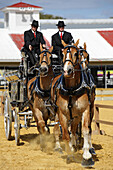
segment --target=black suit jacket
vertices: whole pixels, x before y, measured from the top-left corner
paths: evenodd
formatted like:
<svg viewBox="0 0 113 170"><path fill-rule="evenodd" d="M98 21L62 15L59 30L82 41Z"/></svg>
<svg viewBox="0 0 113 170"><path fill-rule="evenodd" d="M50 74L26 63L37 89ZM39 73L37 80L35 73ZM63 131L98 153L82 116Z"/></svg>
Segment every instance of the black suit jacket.
<svg viewBox="0 0 113 170"><path fill-rule="evenodd" d="M41 32L37 31L36 32L36 38L35 38L33 33L31 29L29 30L24 32L24 42L25 44L24 45L25 49L29 51L29 45L31 45L32 46L34 51L38 54L40 53L40 43L43 44L45 44L44 37L43 39L43 34Z"/></svg>
<svg viewBox="0 0 113 170"><path fill-rule="evenodd" d="M60 39L59 30L57 33L52 36L52 40L53 52L54 53L59 56L59 54L60 56L62 52L61 51L64 47L61 42L61 37ZM73 41L73 37L72 37L71 33L64 31L64 33L62 39L62 41L63 39L65 43L68 44L72 41Z"/></svg>

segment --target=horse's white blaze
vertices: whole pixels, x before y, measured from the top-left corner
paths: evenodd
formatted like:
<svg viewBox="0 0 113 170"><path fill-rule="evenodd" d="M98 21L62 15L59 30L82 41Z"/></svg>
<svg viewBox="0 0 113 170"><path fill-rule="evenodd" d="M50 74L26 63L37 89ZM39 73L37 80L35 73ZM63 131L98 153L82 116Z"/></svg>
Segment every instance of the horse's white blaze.
<svg viewBox="0 0 113 170"><path fill-rule="evenodd" d="M84 59L85 61L84 56L82 56L83 66L83 68L85 68L85 64Z"/></svg>
<svg viewBox="0 0 113 170"><path fill-rule="evenodd" d="M66 62L64 66L64 72L66 72L68 67L68 62ZM67 57L66 60L69 60L69 53L67 53Z"/></svg>

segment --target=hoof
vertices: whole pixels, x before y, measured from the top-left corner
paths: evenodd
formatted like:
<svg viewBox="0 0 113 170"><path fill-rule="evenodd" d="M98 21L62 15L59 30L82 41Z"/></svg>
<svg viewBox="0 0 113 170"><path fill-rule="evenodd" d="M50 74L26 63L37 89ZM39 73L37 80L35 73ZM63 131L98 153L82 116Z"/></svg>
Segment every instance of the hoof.
<svg viewBox="0 0 113 170"><path fill-rule="evenodd" d="M66 164L67 163L68 164L74 162L75 162L75 158L72 154L72 156L67 156Z"/></svg>
<svg viewBox="0 0 113 170"><path fill-rule="evenodd" d="M92 158L91 158L87 160L83 158L81 165L82 165L82 166L87 168L88 167L92 167L94 164L94 162Z"/></svg>
<svg viewBox="0 0 113 170"><path fill-rule="evenodd" d="M55 148L54 151L56 152L60 152L58 153L63 154L62 148Z"/></svg>
<svg viewBox="0 0 113 170"><path fill-rule="evenodd" d="M95 149L94 148L90 148L89 151L92 155L96 155Z"/></svg>

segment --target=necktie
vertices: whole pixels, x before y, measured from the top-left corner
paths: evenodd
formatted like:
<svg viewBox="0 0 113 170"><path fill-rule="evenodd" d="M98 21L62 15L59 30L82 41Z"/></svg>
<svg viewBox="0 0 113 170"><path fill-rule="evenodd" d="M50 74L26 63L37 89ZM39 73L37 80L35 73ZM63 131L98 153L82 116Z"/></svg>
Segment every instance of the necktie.
<svg viewBox="0 0 113 170"><path fill-rule="evenodd" d="M60 36L61 38L62 41L62 31Z"/></svg>
<svg viewBox="0 0 113 170"><path fill-rule="evenodd" d="M34 38L36 38L36 35L34 31Z"/></svg>

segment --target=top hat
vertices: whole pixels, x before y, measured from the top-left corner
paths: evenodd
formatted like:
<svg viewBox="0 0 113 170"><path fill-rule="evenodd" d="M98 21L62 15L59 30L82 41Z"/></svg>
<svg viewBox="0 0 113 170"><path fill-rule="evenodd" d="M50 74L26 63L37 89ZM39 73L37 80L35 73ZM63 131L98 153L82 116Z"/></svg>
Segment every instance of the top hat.
<svg viewBox="0 0 113 170"><path fill-rule="evenodd" d="M64 24L64 21L59 21L57 25L56 23L56 26L61 27L67 26Z"/></svg>
<svg viewBox="0 0 113 170"><path fill-rule="evenodd" d="M37 28L38 28L39 25L38 22L39 21L33 20L31 26L33 26Z"/></svg>

